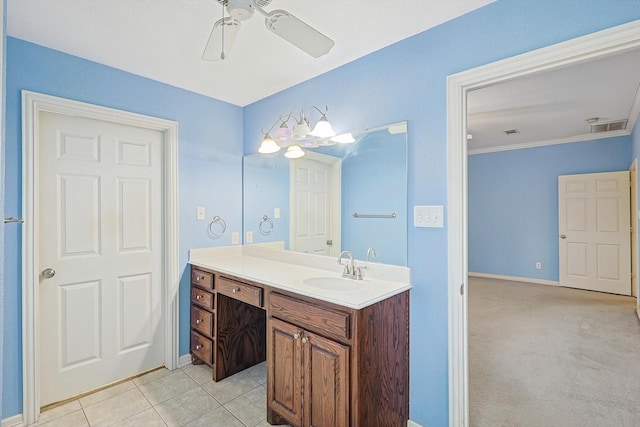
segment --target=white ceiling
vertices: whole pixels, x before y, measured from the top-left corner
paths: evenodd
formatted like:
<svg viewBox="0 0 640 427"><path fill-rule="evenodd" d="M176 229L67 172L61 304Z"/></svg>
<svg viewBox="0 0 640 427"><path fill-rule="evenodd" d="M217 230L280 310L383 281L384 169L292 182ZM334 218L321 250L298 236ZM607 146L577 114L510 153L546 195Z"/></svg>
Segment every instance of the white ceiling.
<svg viewBox="0 0 640 427"><path fill-rule="evenodd" d="M640 48L612 56L529 76L470 92L468 96L468 107L467 130L473 137L468 143L469 153L475 153L592 139L596 136L607 136L624 135L630 133L640 111ZM600 123L623 119L630 120L625 131L592 135L590 125L584 120L597 116ZM507 135L503 132L509 129L519 129L519 134Z"/></svg>
<svg viewBox="0 0 640 427"><path fill-rule="evenodd" d="M12 36L241 106L246 105L345 64L365 55L488 4L494 0L274 0L265 10L285 9L334 40L336 44L330 53L316 60L267 30L262 17L258 14L243 23L229 58L222 62L204 62L201 57L214 22L222 17L222 8L216 0L7 0L7 34Z"/></svg>

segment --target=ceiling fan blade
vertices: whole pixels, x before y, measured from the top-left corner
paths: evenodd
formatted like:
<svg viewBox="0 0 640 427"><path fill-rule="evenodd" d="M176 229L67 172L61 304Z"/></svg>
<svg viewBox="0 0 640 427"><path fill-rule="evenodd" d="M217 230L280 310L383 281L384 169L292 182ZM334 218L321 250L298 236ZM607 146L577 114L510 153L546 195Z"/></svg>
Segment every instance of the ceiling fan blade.
<svg viewBox="0 0 640 427"><path fill-rule="evenodd" d="M318 58L326 54L331 50L335 43L334 41L291 14L283 10L274 10L265 16L265 25L271 31L307 53L313 57Z"/></svg>
<svg viewBox="0 0 640 427"><path fill-rule="evenodd" d="M240 27L240 21L230 17L226 17L215 22L201 59L209 61L217 61L227 59Z"/></svg>

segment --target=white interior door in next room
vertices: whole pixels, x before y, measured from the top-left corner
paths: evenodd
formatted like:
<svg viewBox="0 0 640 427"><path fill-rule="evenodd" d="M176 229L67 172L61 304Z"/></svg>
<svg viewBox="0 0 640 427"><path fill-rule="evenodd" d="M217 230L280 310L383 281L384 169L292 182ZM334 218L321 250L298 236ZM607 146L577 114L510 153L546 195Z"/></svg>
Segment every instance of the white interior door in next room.
<svg viewBox="0 0 640 427"><path fill-rule="evenodd" d="M164 342L162 298L162 179L163 133L158 131L89 119L43 112L39 114L38 163L38 240L39 300L40 402L43 406L164 364Z"/></svg>
<svg viewBox="0 0 640 427"><path fill-rule="evenodd" d="M631 295L630 232L630 184L628 171L559 176L559 279L562 286L626 295Z"/></svg>

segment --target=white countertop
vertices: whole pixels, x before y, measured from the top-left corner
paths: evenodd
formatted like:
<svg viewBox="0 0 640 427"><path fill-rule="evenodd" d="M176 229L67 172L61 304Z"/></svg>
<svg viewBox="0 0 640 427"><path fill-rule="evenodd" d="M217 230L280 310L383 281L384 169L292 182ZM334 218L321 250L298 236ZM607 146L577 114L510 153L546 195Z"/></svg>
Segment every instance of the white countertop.
<svg viewBox="0 0 640 427"><path fill-rule="evenodd" d="M243 246L235 246L195 249L189 251L189 263L201 267L253 281L276 288L355 309L361 309L382 300L410 289L410 270L406 267L402 267L356 261L357 265L367 266L363 271L364 280L344 279L338 289L326 289L309 284L304 281L313 278L341 278L342 268L336 261L335 257L320 256L266 248L251 245Z"/></svg>

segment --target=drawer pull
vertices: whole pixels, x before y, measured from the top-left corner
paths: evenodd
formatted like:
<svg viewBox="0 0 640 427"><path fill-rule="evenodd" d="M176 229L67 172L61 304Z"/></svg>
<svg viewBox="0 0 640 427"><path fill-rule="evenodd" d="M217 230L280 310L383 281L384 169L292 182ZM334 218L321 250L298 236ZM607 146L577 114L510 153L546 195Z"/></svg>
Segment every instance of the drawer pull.
<svg viewBox="0 0 640 427"><path fill-rule="evenodd" d="M203 277L197 276L196 277L196 281L200 281L202 278Z"/></svg>
<svg viewBox="0 0 640 427"><path fill-rule="evenodd" d="M202 347L203 346L199 344L197 345L196 345L195 349L198 350L200 350Z"/></svg>
<svg viewBox="0 0 640 427"><path fill-rule="evenodd" d="M307 337L303 337L302 339L302 343L304 344L308 342L309 341Z"/></svg>
<svg viewBox="0 0 640 427"><path fill-rule="evenodd" d="M196 300L200 300L201 299L201 295L196 295Z"/></svg>
<svg viewBox="0 0 640 427"><path fill-rule="evenodd" d="M196 324L200 324L202 322L201 319L196 319Z"/></svg>
<svg viewBox="0 0 640 427"><path fill-rule="evenodd" d="M300 334L295 333L293 336L294 341L295 340L298 340L300 336L298 335Z"/></svg>
<svg viewBox="0 0 640 427"><path fill-rule="evenodd" d="M234 294L238 292L240 290L237 288L233 288L232 290L232 294L233 292Z"/></svg>

